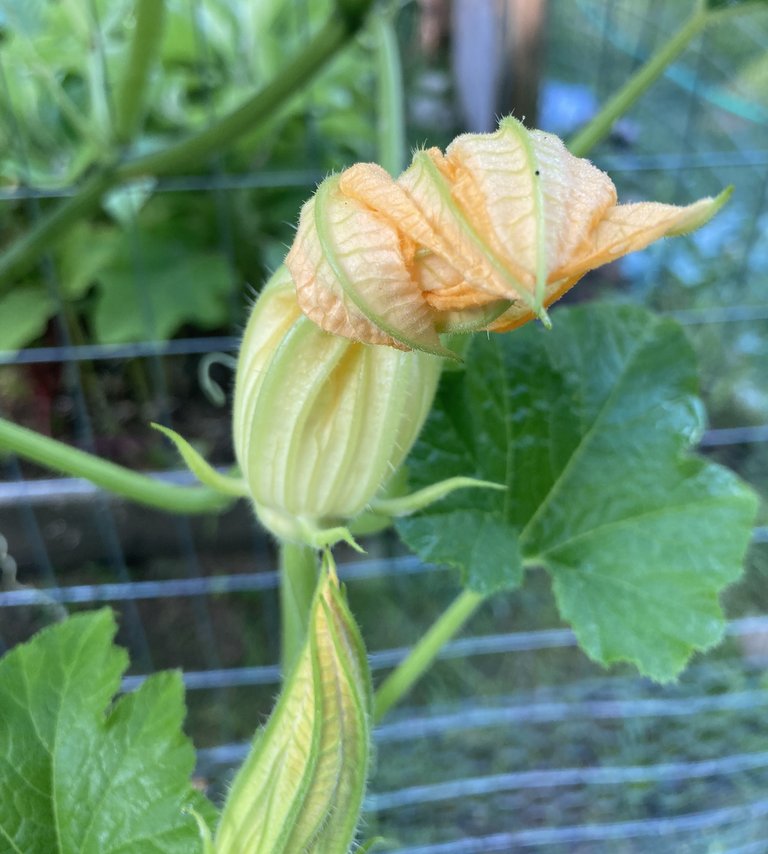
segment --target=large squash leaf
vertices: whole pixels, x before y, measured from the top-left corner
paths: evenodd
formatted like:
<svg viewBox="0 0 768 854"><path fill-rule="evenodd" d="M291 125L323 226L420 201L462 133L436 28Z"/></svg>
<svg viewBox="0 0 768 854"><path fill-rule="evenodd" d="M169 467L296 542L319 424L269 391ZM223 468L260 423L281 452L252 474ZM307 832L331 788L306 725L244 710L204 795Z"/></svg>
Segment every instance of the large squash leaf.
<svg viewBox="0 0 768 854"><path fill-rule="evenodd" d="M0 853L5 854L104 854L133 851L183 854L203 850L196 819L184 809L189 806L210 819L213 809L189 783L195 760L194 749L181 730L184 709L182 684L178 672L153 675L135 692L110 705L128 661L125 652L110 643L116 627L110 610L72 617L38 634L33 640L12 650L0 662Z"/></svg>
<svg viewBox="0 0 768 854"><path fill-rule="evenodd" d="M680 327L635 307L599 306L558 311L552 333L531 324L518 332L474 341L463 373L445 374L434 411L409 462L414 487L459 474L507 484L507 491L460 491L417 516L397 522L400 535L423 559L458 565L468 586L485 593L519 586L525 567L545 567L550 573L561 616L571 624L583 649L598 662L631 661L645 674L663 681L677 674L692 652L715 645L725 629L717 595L739 576L756 509L756 497L733 473L689 452L704 427L694 355Z"/></svg>

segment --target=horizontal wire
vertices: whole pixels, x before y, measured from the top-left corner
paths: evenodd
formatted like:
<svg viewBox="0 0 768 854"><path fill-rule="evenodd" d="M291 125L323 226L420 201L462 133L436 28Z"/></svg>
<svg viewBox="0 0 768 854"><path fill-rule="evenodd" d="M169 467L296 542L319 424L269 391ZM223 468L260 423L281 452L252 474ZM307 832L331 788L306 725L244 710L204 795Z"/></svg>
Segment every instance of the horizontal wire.
<svg viewBox="0 0 768 854"><path fill-rule="evenodd" d="M413 786L387 792L373 793L366 798L365 808L370 812L378 812L410 806L525 789L577 786L595 786L669 782L737 774L742 772L768 768L768 751L750 754L736 754L700 761L685 761L665 762L651 765L578 767L527 771L458 779L444 782Z"/></svg>
<svg viewBox="0 0 768 854"><path fill-rule="evenodd" d="M62 363L85 361L104 361L116 359L143 358L158 356L198 355L221 351L235 352L241 343L238 336L212 336L207 337L135 342L115 345L103 344L34 347L20 350L0 350L0 366L47 363ZM684 325L691 325L768 320L768 305L739 305L707 308L675 310L663 313Z"/></svg>
<svg viewBox="0 0 768 854"><path fill-rule="evenodd" d="M535 702L528 700L517 705L466 708L454 713L408 718L381 725L376 733L377 742L384 743L408 741L455 732L490 728L522 723L533 724L560 722L587 718L597 720L628 719L654 717L684 717L696 714L751 710L768 706L768 690L749 690L715 695L692 696L681 698L641 698L630 700L603 700Z"/></svg>
<svg viewBox="0 0 768 854"><path fill-rule="evenodd" d="M575 825L549 828L528 828L507 833L498 833L482 837L468 838L449 842L388 850L393 854L477 854L496 851L505 852L515 850L513 846L535 846L643 838L679 833L709 830L722 825L760 819L768 815L768 798L746 804L675 816L608 823Z"/></svg>
<svg viewBox="0 0 768 854"><path fill-rule="evenodd" d="M735 149L727 151L688 152L682 168L679 152L641 153L633 152L629 155L602 154L600 162L602 168L613 173L652 171L678 171L682 169L747 168L759 168L768 164L768 149ZM151 186L154 193L197 192L244 189L265 189L291 187L311 187L320 182L324 176L323 172L316 170L274 170L264 172L232 173L170 177L160 179ZM77 188L72 186L47 189L21 186L10 189L0 189L0 202L33 199L67 198L76 194Z"/></svg>
<svg viewBox="0 0 768 854"><path fill-rule="evenodd" d="M42 588L25 588L0 592L0 608L29 606L52 601L65 604L116 602L169 597L214 595L274 589L277 585L277 571L260 572L135 582L89 584ZM344 564L341 572L344 579L359 579L401 574L413 575L429 572L447 571L447 567L423 563L414 554L394 558L374 559ZM500 638L519 637L520 649L537 649L566 644L564 639L573 637L568 630L554 630L494 636ZM63 494L87 497L99 488L78 479L61 479L73 481L73 490ZM33 497L53 497L46 487L51 481L24 481L31 489ZM11 484L0 484L0 506L10 502L11 496L30 498L24 491L19 494L4 488ZM753 544L768 543L768 525L754 528ZM173 482L185 483L194 479L190 472L178 472L182 477L177 478L158 474L152 475ZM490 640L484 641L476 638L459 640L453 643L502 644L506 641ZM38 493L33 490L36 484L43 487ZM61 497L63 493L57 492L55 497Z"/></svg>
<svg viewBox="0 0 768 854"><path fill-rule="evenodd" d="M432 737L516 724L536 724L580 720L623 720L654 717L684 717L699 714L752 711L768 706L768 690L752 690L716 695L689 696L677 699L643 698L628 700L590 700L535 702L528 698L502 697L504 704L488 708L462 708L455 713L408 717L391 723L380 724L374 731L374 740L378 745L414 741ZM241 761L247 753L248 742L226 744L199 750L200 763L228 765ZM142 677L129 677L131 688Z"/></svg>
<svg viewBox="0 0 768 854"><path fill-rule="evenodd" d="M323 179L324 173L317 170L272 170L272 171L231 174L193 175L163 178L149 185L153 193L172 192L202 192L220 190L275 188L313 186ZM73 186L45 189L20 186L12 189L0 189L0 201L16 201L30 199L48 199L73 197L79 188ZM753 164L745 161L744 166ZM123 186L131 186L131 181Z"/></svg>
<svg viewBox="0 0 768 854"><path fill-rule="evenodd" d="M149 341L121 344L100 344L35 347L16 351L10 350L0 350L0 365L14 365L56 362L100 361L146 357L207 354L220 351L236 351L240 344L240 338L233 336L211 336L190 338Z"/></svg>
<svg viewBox="0 0 768 854"><path fill-rule="evenodd" d="M55 477L4 481L0 481L0 506L15 506L18 501L27 501L32 505L65 498L80 499L87 499L105 491L84 478L70 477ZM741 444L762 443L768 441L768 425L761 425L707 430L700 441L701 447ZM147 476L178 485L190 485L198 482L194 474L187 469L175 469L171 470L142 472ZM222 473L231 473L234 464L215 467ZM758 539L764 537L764 529L758 526L755 530L755 535Z"/></svg>
<svg viewBox="0 0 768 854"><path fill-rule="evenodd" d="M761 425L713 429L706 432L700 442L700 446L707 447L768 442L768 424Z"/></svg>
<svg viewBox="0 0 768 854"><path fill-rule="evenodd" d="M437 655L440 660L472 657L478 655L499 654L557 648L571 648L577 645L575 638L570 630L563 629L500 635L482 636L478 638L464 638L447 643ZM279 682L279 673L272 665L199 671L185 671L182 676L187 689L198 689L215 687L270 684ZM410 651L410 647L400 647L371 652L368 656L371 669L375 671L392 668L404 660ZM563 703L546 703L531 709L532 720L537 714L541 720L562 719ZM595 713L611 717L617 716L614 710L621 701L596 701ZM123 685L124 690L133 690L147 678L147 674L127 677ZM509 720L516 720L514 709L503 709L485 712L491 716L501 715L500 722L508 722L504 716L510 714ZM757 631L768 632L768 616L762 620L761 629L751 628L741 634L747 634ZM762 701L768 697L768 692L747 692L748 696L758 698ZM668 703L673 701L649 700L651 711L645 711L644 715L653 714L654 702ZM729 635L738 635L737 630L729 631ZM683 712L667 712L678 715ZM752 622L758 618L749 618Z"/></svg>
<svg viewBox="0 0 768 854"><path fill-rule="evenodd" d="M278 586L278 571L273 571L152 581L80 585L56 588L29 588L0 592L0 607L37 605L53 601L65 604L164 598L272 590ZM405 555L398 557L347 562L338 564L340 578L346 581L392 576L420 574L430 571L446 571L446 569L422 563L415 555Z"/></svg>

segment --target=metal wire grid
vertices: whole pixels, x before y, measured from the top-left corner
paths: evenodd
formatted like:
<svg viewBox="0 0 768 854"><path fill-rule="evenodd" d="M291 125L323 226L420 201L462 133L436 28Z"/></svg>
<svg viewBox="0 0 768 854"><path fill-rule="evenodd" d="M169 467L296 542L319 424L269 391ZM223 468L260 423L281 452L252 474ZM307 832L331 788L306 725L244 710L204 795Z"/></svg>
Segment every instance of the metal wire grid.
<svg viewBox="0 0 768 854"><path fill-rule="evenodd" d="M424 843L396 849L403 854L444 854L531 849L550 852L641 851L645 850L766 852L768 753L762 748L768 691L762 672L743 655L731 655L724 661L700 661L675 688L661 690L633 677L593 675L526 694L499 695L441 709L407 709L377 730L380 781L367 800L368 826L415 839L406 828L419 829ZM263 686L274 691L280 675L276 665L223 666L212 608L220 596L273 594L277 575L272 571L203 574L198 534L185 519L173 520L179 575L165 579L138 580L120 540L115 515L121 504L91 486L70 478L25 479L15 459L3 463L6 482L0 484L0 504L16 514L17 531L34 549L34 579L43 590L12 590L0 593L0 614L16 609L110 602L119 607L136 672L125 678L125 689L133 689L152 668L159 651L153 649L138 605L150 600L169 605L180 597L191 601L201 661L183 674L190 696L213 693L217 719L211 745L200 750L200 772L214 776L242 759L246 746L232 721L233 691ZM729 181L753 189L752 227L747 227L739 276L749 270L749 255L763 235L757 223L767 210L768 150L754 131L748 140L742 124L727 150L690 150L700 124L717 112L711 81L728 77L704 44L658 84L674 88L681 108L666 138L667 150L645 154L605 152L600 161L627 190L653 198L652 186L660 181L681 201L690 199L703 174L714 188ZM60 317L57 323L57 346L0 354L0 365L12 366L50 361L63 363L75 410L78 440L93 449L91 417L79 369L80 362L137 358L147 360L155 394L171 423L162 360L236 348L237 336L141 342L117 346L74 346ZM584 71L602 97L661 39L676 13L658 0L619 8L642 21L633 45L622 39L614 4L554 1L551 6L575 38L595 38L600 47ZM111 577L84 584L67 583L40 524L40 505L48 501L87 499L92 526ZM228 191L262 187L312 186L318 175L312 168L289 173L226 175L213 163L211 175L162 182L157 193L203 191L215 193L220 247L234 266ZM564 628L496 633L456 640L445 648L442 659L464 661L514 655L525 660L549 654L572 656L573 636ZM768 305L720 305L715 298L711 307L670 309L687 326L750 324L768 319ZM344 565L343 572L353 591L375 577L391 581L424 575L428 569L413 558L401 557ZM703 446L754 445L768 441L768 424L708 430ZM552 767L542 752L548 744L590 745L591 759ZM768 615L737 619L728 628L733 644L768 631ZM375 672L394 666L407 650L388 646L370 653ZM506 770L492 774L487 745L511 744ZM649 282L665 278L672 249L662 249L644 274ZM660 808L640 810L631 796L639 786L662 800ZM57 270L47 261L43 269L50 295L61 305ZM41 192L5 193L4 199L23 197L34 220ZM451 763L463 770L473 749L484 755L475 773L451 773ZM691 781L708 783L699 793L700 809L691 809ZM264 546L254 528L255 560L263 563ZM765 548L767 528L755 533L755 552ZM141 246L137 246L137 293L142 291ZM639 762L621 761L629 741ZM766 126L758 115L743 120L755 130ZM747 25L737 24L744 40L758 37ZM188 478L182 471L161 473L179 482ZM396 773L408 766L408 784ZM436 584L443 575L430 567ZM636 748L648 736L645 752ZM589 801L605 805L590 811Z"/></svg>

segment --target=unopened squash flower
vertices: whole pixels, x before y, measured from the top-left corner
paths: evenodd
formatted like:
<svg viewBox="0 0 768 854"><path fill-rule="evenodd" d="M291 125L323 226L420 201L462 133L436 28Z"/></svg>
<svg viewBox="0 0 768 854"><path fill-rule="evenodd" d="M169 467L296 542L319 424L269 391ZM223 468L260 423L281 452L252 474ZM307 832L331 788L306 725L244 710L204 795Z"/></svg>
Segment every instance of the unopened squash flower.
<svg viewBox="0 0 768 854"><path fill-rule="evenodd" d="M688 232L705 223L725 201L729 192L682 207L652 202L619 205L613 181L588 161L571 155L558 137L537 130L529 131L513 118L505 118L495 133L459 135L443 153L435 148L417 152L410 167L396 181L375 164L358 164L325 180L302 210L297 236L285 262L295 282L300 309L323 329L354 340L444 354L439 333L487 329L504 333L538 316L547 323L546 307L559 298L587 272L663 237Z"/></svg>
<svg viewBox="0 0 768 854"><path fill-rule="evenodd" d="M344 536L340 528L364 511L397 470L413 444L430 408L441 370L441 360L432 355L372 346L325 332L301 313L290 274L282 266L263 290L252 311L242 343L237 368L233 417L234 447L247 491L262 524L282 539L322 545Z"/></svg>
<svg viewBox="0 0 768 854"><path fill-rule="evenodd" d="M365 789L370 746L371 687L368 665L362 640L340 588L330 556L326 554L325 567L310 611L306 643L283 687L282 693L265 727L255 737L251 752L236 776L222 813L215 841L207 847L214 854L347 854L352 845Z"/></svg>

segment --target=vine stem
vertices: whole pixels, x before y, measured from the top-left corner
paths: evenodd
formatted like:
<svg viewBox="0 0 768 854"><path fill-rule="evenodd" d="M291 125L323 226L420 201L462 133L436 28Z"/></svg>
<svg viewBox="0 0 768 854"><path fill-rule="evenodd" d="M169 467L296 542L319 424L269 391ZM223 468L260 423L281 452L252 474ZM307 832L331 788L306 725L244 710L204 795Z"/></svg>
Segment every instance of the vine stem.
<svg viewBox="0 0 768 854"><path fill-rule="evenodd" d="M115 165L97 168L76 193L42 218L0 257L0 285L8 286L14 279L28 271L54 240L61 237L79 220L97 208L104 193L118 184L135 178L170 174L199 164L207 156L230 147L235 139L266 121L314 76L356 32L372 0L360 0L356 3L340 3L339 10L349 10L342 14L337 10L301 52L290 60L268 85L237 108L208 127L160 150L125 160Z"/></svg>
<svg viewBox="0 0 768 854"><path fill-rule="evenodd" d="M175 513L191 514L221 511L234 501L232 497L224 495L205 486L180 486L138 473L8 421L0 417L0 449L6 449L28 460L59 472L78 477L82 477L111 492L142 504Z"/></svg>
<svg viewBox="0 0 768 854"><path fill-rule="evenodd" d="M281 541L279 546L280 556L280 582L279 586L281 625L281 662L283 678L289 673L305 641L312 602L318 578L318 564L316 551L311 547L299 544Z"/></svg>
<svg viewBox="0 0 768 854"><path fill-rule="evenodd" d="M159 57L164 28L165 0L136 0L135 9L135 25L129 49L126 65L116 100L115 135L118 142L127 143L132 140L143 116L146 92L150 74Z"/></svg>
<svg viewBox="0 0 768 854"><path fill-rule="evenodd" d="M377 144L379 163L395 178L405 166L406 156L406 145L404 116L402 66L394 23L396 12L394 7L381 10L373 19L373 31L376 45L377 107Z"/></svg>
<svg viewBox="0 0 768 854"><path fill-rule="evenodd" d="M688 45L706 26L710 19L710 12L702 5L697 4L696 9L681 28L622 86L594 117L568 144L569 151L576 156L583 157L608 134L615 121L625 113L683 51Z"/></svg>
<svg viewBox="0 0 768 854"><path fill-rule="evenodd" d="M460 630L487 597L466 588L442 614L413 648L405 659L383 682L376 693L374 700L374 722L380 721L390 708L398 702L433 663L444 644Z"/></svg>

